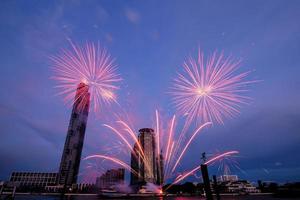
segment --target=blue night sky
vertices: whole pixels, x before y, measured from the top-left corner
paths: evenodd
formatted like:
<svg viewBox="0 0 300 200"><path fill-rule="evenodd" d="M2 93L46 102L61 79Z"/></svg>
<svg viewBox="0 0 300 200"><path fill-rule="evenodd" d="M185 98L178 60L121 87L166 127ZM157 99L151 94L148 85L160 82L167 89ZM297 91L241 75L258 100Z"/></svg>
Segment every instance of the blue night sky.
<svg viewBox="0 0 300 200"><path fill-rule="evenodd" d="M57 171L66 134L71 108L65 105L61 96L56 95L55 82L52 78L51 63L48 57L59 52L63 48L70 48L67 38L71 38L76 43L99 42L109 50L118 65L118 71L123 79L118 95L119 103L131 117L136 130L142 127L153 127L156 107L164 118L170 118L176 111L172 104L168 92L177 71L181 69L183 61L190 55L195 55L199 45L206 55L216 50L223 50L226 55L230 55L243 60L241 71L256 70L250 75L252 79L264 80L252 85L248 94L253 100L250 105L242 107L241 114L232 119L226 119L224 125L215 125L201 133L192 144L177 171L183 171L195 167L200 161L201 152L205 151L209 154L230 150L237 150L241 153L233 159L239 163L240 170L233 167L231 172L243 178L254 181L258 179L283 182L300 180L300 76L299 54L300 50L300 1L275 1L240 1L236 0L222 1L96 1L33 1L17 1L1 0L0 5L0 58L1 62L0 95L0 179L8 179L11 171ZM113 105L96 113L90 113L83 152L83 156L110 151L107 147L116 145L117 138L101 124L112 123L113 110L118 112L118 107ZM90 180L91 173L84 169L87 161L81 161L81 181ZM123 161L129 162L129 153L121 152ZM211 173L222 174L218 170L218 166L212 166ZM108 163L100 164L99 168L106 168ZM190 181L197 181L196 177L189 177Z"/></svg>

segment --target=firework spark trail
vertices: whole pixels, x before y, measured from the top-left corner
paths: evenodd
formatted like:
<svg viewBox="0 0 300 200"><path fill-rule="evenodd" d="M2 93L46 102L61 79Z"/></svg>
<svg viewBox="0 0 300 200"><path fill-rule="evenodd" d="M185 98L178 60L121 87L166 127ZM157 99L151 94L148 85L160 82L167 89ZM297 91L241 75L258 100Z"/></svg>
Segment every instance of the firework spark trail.
<svg viewBox="0 0 300 200"><path fill-rule="evenodd" d="M198 133L205 127L212 124L211 122L206 122L197 129L190 138L189 140L183 149L174 166L172 169L172 172L174 172L176 168L182 157L186 151L190 144Z"/></svg>
<svg viewBox="0 0 300 200"><path fill-rule="evenodd" d="M229 156L233 154L236 154L240 152L237 151L229 151L214 157L206 162L204 164L208 165L224 157ZM179 182L195 172L200 169L201 166L199 166L195 168L180 177L178 178L180 179L176 179L174 184L178 183Z"/></svg>
<svg viewBox="0 0 300 200"><path fill-rule="evenodd" d="M168 136L167 146L166 148L165 159L167 164L166 167L166 171L168 167L169 156L170 158L169 154L171 154L172 149L171 150L170 147L172 148L172 147L173 142L171 145L171 141L174 129L174 125L176 117L177 116L173 115L171 122L170 128Z"/></svg>
<svg viewBox="0 0 300 200"><path fill-rule="evenodd" d="M218 172L222 171L223 173L221 174L227 175L231 174L231 172L229 164L226 162L229 162L229 159L227 158L225 158L221 161L220 159L219 163Z"/></svg>
<svg viewBox="0 0 300 200"><path fill-rule="evenodd" d="M167 177L167 169L170 164L169 160L170 161L173 145L173 132L175 121L176 116L174 115L171 120L170 122L170 126L167 126L168 130L165 130L164 124L165 124L163 120L160 117L158 110L156 108L155 112L155 116L156 136L156 140L158 144L157 147L157 156L159 157L162 152L164 155L164 177ZM165 138L168 141L164 141ZM162 145L165 144L167 145Z"/></svg>
<svg viewBox="0 0 300 200"><path fill-rule="evenodd" d="M222 172L220 173L227 175L231 174L233 168L235 171L236 169L242 172L243 173L245 172L239 167L239 163L234 159L238 156L229 156L231 157L226 157L223 159L219 160L219 163L218 172Z"/></svg>
<svg viewBox="0 0 300 200"><path fill-rule="evenodd" d="M178 176L173 183L169 185L166 189L166 190L169 189L172 185L176 184L184 179L189 176L193 174L198 170L202 167L201 166L197 166L197 167L193 169L188 172L187 172L183 175ZM230 151L226 152L212 158L203 164L209 165L210 164L214 164L212 163L227 156L234 155L232 154L237 154L240 152L236 151Z"/></svg>
<svg viewBox="0 0 300 200"><path fill-rule="evenodd" d="M63 95L66 103L74 104L73 99L75 95L78 84L82 82L88 85L92 107L94 111L98 110L100 105L105 104L110 104L112 101L116 103L116 98L115 91L120 88L116 84L122 80L116 72L116 65L114 64L114 60L106 50L101 48L99 44L89 43L82 47L76 45L70 41L71 49L63 49L60 55L52 56L50 58L53 62L53 67L54 75L52 78L58 82L57 88L60 90L59 95Z"/></svg>
<svg viewBox="0 0 300 200"><path fill-rule="evenodd" d="M159 132L160 137L156 140L161 139L158 141L162 144L167 144L162 146L165 154L164 171L164 176L165 178L169 177L173 173L183 157L191 143L195 138L200 131L205 127L213 123L207 122L198 127L189 138L189 140L185 143L180 144L176 141L173 133L175 128L175 122L176 116L174 115L171 120L170 119L169 125L167 130L163 129L165 126L163 120L162 122L159 116L159 112L156 110L155 114L156 128ZM161 141L163 137L161 137L165 132L166 136L166 142ZM178 148L181 152L177 154L176 149L174 148ZM157 152L158 157L160 153L158 149Z"/></svg>
<svg viewBox="0 0 300 200"><path fill-rule="evenodd" d="M214 121L223 124L223 119L226 117L232 117L238 113L239 113L239 108L242 104L246 104L250 98L242 95L246 90L247 85L258 81L247 81L246 79L250 71L242 73L236 73L240 65L240 61L236 61L230 57L224 57L223 53L218 55L215 51L212 56L209 57L205 63L203 54L199 49L198 56L195 60L191 56L183 65L183 72L179 73L177 78L175 78L171 93L173 96L173 102L178 110L182 115L186 116L186 120L175 146L173 156L176 156L181 150L181 145L185 142L187 134L186 133L193 120L198 124L202 122Z"/></svg>
<svg viewBox="0 0 300 200"><path fill-rule="evenodd" d="M142 156L141 157L141 158L144 164L146 169L150 170L150 165L145 156L144 151L142 147L140 142L139 142L137 137L128 124L123 121L124 120L120 120L116 122L124 126L123 130L125 130L131 137L134 141L138 148L138 149L137 153ZM131 151L136 155L134 156L137 156L135 151Z"/></svg>
<svg viewBox="0 0 300 200"><path fill-rule="evenodd" d="M219 56L215 51L205 62L204 57L199 48L198 59L189 58L183 65L183 73L178 73L178 77L174 79L174 82L171 93L173 96L173 101L178 111L182 114L187 114L187 120L184 129L190 125L194 119L197 123L211 121L223 124L224 117L232 117L239 113L239 107L250 99L242 94L246 91L246 86L251 83L258 82L256 81L247 81L246 78L250 72L250 71L238 74L237 71L240 66L240 61L236 61L230 57L225 58L222 52Z"/></svg>
<svg viewBox="0 0 300 200"><path fill-rule="evenodd" d="M171 146L169 155L168 160L168 164L170 163L171 155L175 152L173 151L174 149L175 142L173 141Z"/></svg>
<svg viewBox="0 0 300 200"><path fill-rule="evenodd" d="M131 153L133 149L132 149L131 145L127 139L116 129L109 125L105 124L102 125L110 129L115 133L123 140L130 150Z"/></svg>
<svg viewBox="0 0 300 200"><path fill-rule="evenodd" d="M215 161L216 161L226 156L229 156L233 154L237 154L240 152L236 151L230 151L226 152L217 156L216 156L209 160L204 163L207 164L207 165L214 162Z"/></svg>
<svg viewBox="0 0 300 200"><path fill-rule="evenodd" d="M118 155L123 154L121 155L126 155L128 154L128 150L127 145L122 142L124 141L118 140L116 141L114 141L110 143L108 143L103 147L103 151L108 153L106 154L109 155Z"/></svg>
<svg viewBox="0 0 300 200"><path fill-rule="evenodd" d="M104 159L109 160L124 167L125 168L129 171L135 174L136 175L138 175L138 173L128 165L122 161L116 158L103 155L99 154L94 155L88 156L82 160L88 160L94 158L100 158Z"/></svg>

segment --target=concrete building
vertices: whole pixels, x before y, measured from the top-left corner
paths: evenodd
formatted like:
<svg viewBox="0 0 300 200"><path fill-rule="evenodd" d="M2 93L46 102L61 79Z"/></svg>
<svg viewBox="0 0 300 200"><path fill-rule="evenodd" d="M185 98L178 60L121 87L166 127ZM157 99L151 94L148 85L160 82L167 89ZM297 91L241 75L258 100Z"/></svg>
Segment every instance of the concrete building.
<svg viewBox="0 0 300 200"><path fill-rule="evenodd" d="M163 185L164 181L164 163L162 151L161 151L159 156L157 156L157 179L156 184L159 185Z"/></svg>
<svg viewBox="0 0 300 200"><path fill-rule="evenodd" d="M243 192L248 193L257 193L261 191L259 190L249 182L245 180L240 180L238 181L234 181L224 182L223 188L225 189L225 192L232 193L239 193Z"/></svg>
<svg viewBox="0 0 300 200"><path fill-rule="evenodd" d="M10 179L10 182L16 183L20 186L19 187L39 188L44 188L45 186L54 185L55 185L57 181L58 173L51 173L33 172L12 172Z"/></svg>
<svg viewBox="0 0 300 200"><path fill-rule="evenodd" d="M60 165L58 178L57 183L59 185L69 185L76 184L80 164L82 149L84 141L85 132L86 126L89 110L90 99L89 88L85 83L80 83L77 88L74 102L70 121L63 151Z"/></svg>
<svg viewBox="0 0 300 200"><path fill-rule="evenodd" d="M111 169L106 171L106 173L105 173L99 177L97 177L96 182L96 187L103 189L108 189L112 188L117 185L122 184L124 184L125 176L125 170L124 168L121 168L117 169Z"/></svg>
<svg viewBox="0 0 300 200"><path fill-rule="evenodd" d="M155 137L154 130L150 128L144 128L139 130L138 140L139 144L136 143L133 148L131 155L131 168L137 173L131 173L131 185L141 186L147 183L160 184L163 182L163 159L162 155L157 155L156 146L156 142ZM139 145L142 147L142 152L140 152Z"/></svg>
<svg viewBox="0 0 300 200"><path fill-rule="evenodd" d="M219 182L234 181L238 181L238 176L236 175L222 175L218 177L217 180Z"/></svg>
<svg viewBox="0 0 300 200"><path fill-rule="evenodd" d="M139 179L143 178L141 176L141 173L139 173L140 160L140 156L138 156L139 152L138 146L136 142L133 147L133 149L131 153L131 169L133 170L130 175L130 185L134 185L138 184L139 180Z"/></svg>

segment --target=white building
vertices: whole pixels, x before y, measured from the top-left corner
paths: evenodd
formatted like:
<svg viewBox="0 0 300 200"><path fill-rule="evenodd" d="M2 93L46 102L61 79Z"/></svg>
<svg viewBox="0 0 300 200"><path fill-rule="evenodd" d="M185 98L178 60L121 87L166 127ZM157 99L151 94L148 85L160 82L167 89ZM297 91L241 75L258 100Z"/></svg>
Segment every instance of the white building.
<svg viewBox="0 0 300 200"><path fill-rule="evenodd" d="M222 175L221 177L220 175L217 179L218 182L222 182L233 181L238 181L238 176L236 175Z"/></svg>

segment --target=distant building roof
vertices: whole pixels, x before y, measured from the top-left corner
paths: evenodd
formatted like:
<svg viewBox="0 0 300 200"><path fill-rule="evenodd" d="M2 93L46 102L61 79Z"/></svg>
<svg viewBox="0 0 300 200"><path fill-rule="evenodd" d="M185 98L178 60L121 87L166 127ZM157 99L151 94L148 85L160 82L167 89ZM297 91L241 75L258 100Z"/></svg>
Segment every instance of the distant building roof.
<svg viewBox="0 0 300 200"><path fill-rule="evenodd" d="M154 129L150 128L143 128L138 131L140 132L154 132Z"/></svg>

